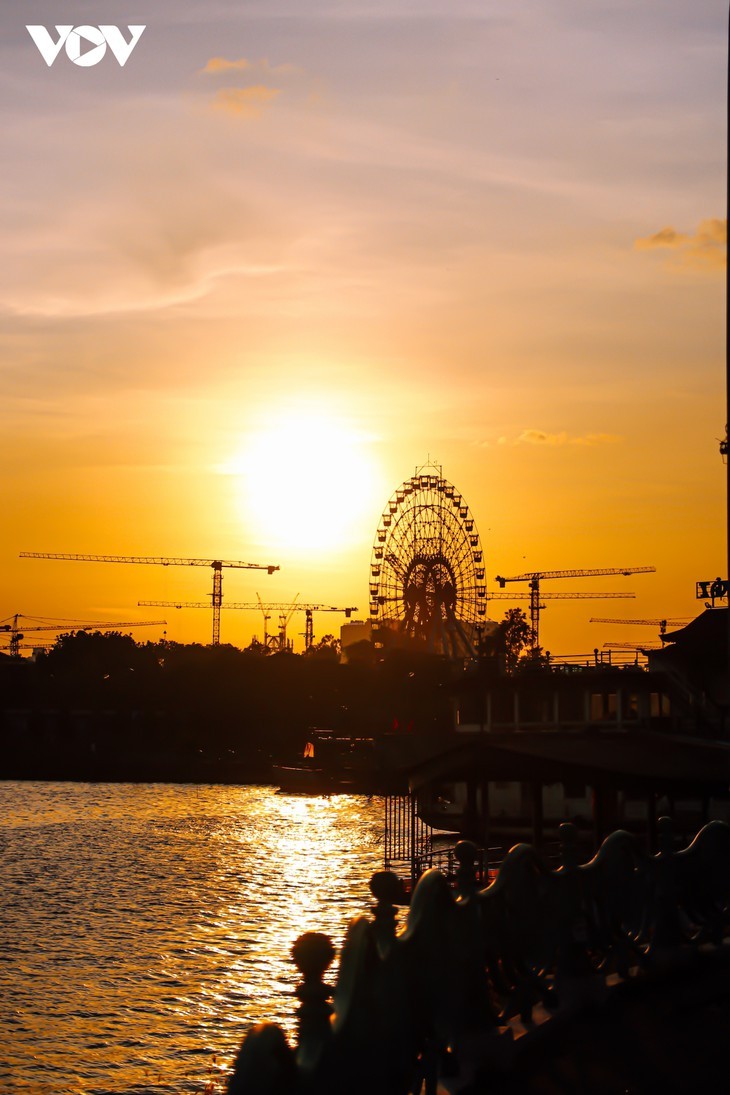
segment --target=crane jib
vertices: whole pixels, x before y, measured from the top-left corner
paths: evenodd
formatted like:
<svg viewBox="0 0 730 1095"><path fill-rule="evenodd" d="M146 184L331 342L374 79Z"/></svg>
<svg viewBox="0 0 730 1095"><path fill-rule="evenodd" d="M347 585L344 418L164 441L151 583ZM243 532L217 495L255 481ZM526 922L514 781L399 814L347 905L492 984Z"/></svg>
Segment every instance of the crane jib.
<svg viewBox="0 0 730 1095"><path fill-rule="evenodd" d="M98 555L74 553L19 552L19 558L35 558L65 561L100 562L171 566L169 565L199 566L209 567L214 569L229 568L266 570L269 574L280 569L278 565L266 564L256 564L238 560L216 560L193 557L124 556L118 555Z"/></svg>
<svg viewBox="0 0 730 1095"><path fill-rule="evenodd" d="M257 564L234 560L208 559L184 557L131 556L113 555L98 555L75 553L19 552L21 558L36 558L50 560L174 566L204 566L213 569L212 610L213 614L212 645L218 646L220 637L220 612L222 605L222 568L265 570L270 575L280 569L278 565L268 564Z"/></svg>

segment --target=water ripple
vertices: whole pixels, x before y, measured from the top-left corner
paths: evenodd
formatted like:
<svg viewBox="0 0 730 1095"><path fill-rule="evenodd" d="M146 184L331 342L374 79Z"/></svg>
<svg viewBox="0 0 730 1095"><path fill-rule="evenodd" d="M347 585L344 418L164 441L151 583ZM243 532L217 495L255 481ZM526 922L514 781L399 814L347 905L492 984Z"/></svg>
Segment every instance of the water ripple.
<svg viewBox="0 0 730 1095"><path fill-rule="evenodd" d="M0 783L0 1082L18 1095L171 1095L222 1092L225 1076L248 1025L264 1019L275 1020L293 1034L295 972L288 956L292 941L305 929L327 930L339 945L349 919L369 904L368 877L381 866L382 803L358 797L309 798L281 795L262 787Z"/></svg>

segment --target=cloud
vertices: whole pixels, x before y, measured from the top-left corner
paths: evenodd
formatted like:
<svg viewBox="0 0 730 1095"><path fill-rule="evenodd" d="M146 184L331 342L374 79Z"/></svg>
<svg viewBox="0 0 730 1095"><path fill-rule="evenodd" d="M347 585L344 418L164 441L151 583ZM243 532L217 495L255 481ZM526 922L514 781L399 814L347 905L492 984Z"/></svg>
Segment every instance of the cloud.
<svg viewBox="0 0 730 1095"><path fill-rule="evenodd" d="M726 266L727 221L712 217L701 222L693 236L676 231L673 227L668 226L650 236L637 239L633 246L638 250L666 249L674 253L672 265L700 269L721 270Z"/></svg>
<svg viewBox="0 0 730 1095"><path fill-rule="evenodd" d="M233 71L243 71L251 69L264 74L285 75L298 73L300 69L295 65L288 63L283 63L272 66L267 58L262 58L257 61L251 61L246 58L231 60L217 56L209 59L204 67L198 71L198 75L216 75Z"/></svg>
<svg viewBox="0 0 730 1095"><path fill-rule="evenodd" d="M635 247L639 250L649 250L657 248L668 248L680 246L688 240L687 236L677 232L673 227L665 227L651 236L644 238L640 238L635 241Z"/></svg>
<svg viewBox="0 0 730 1095"><path fill-rule="evenodd" d="M258 117L272 100L280 94L281 89L260 85L253 85L246 87L229 87L219 89L214 98L212 104L214 108L228 113L247 118Z"/></svg>
<svg viewBox="0 0 730 1095"><path fill-rule="evenodd" d="M213 76L226 76L236 72L249 71L253 79L258 78L260 82L243 87L237 86L220 87L209 102L214 109L240 117L249 118L258 118L274 98L280 95L282 89L269 84L270 79L285 78L300 74L301 70L295 65L286 63L272 65L266 57L253 61L247 58L229 59L218 55L209 59L204 67L198 71L198 75Z"/></svg>
<svg viewBox="0 0 730 1095"><path fill-rule="evenodd" d="M516 438L511 439L505 436L498 438L498 445L533 445L555 447L567 445L576 446L593 446L618 442L623 439L618 435L603 433L589 433L584 435L572 436L565 431L557 433L548 433L541 430L531 428L523 430Z"/></svg>
<svg viewBox="0 0 730 1095"><path fill-rule="evenodd" d="M62 172L56 202L47 201L46 181L40 172L26 179L27 201L3 209L0 224L7 263L0 270L0 315L65 318L151 311L192 303L221 292L226 296L241 279L266 282L265 297L274 281L287 278L290 221L272 211L271 180L246 179L240 187L229 186L224 157L192 157L186 143L171 136L170 116L164 112L149 120L150 131L142 138L121 106L109 125L94 131L93 151ZM185 135L211 127L209 115L195 114Z"/></svg>
<svg viewBox="0 0 730 1095"><path fill-rule="evenodd" d="M700 224L696 234L689 242L686 255L689 264L716 269L724 269L726 262L727 230L727 220L707 219Z"/></svg>
<svg viewBox="0 0 730 1095"><path fill-rule="evenodd" d="M233 70L245 70L251 67L251 62L244 58L236 60L230 60L220 57L214 57L209 59L205 66L200 70L200 74L216 74Z"/></svg>

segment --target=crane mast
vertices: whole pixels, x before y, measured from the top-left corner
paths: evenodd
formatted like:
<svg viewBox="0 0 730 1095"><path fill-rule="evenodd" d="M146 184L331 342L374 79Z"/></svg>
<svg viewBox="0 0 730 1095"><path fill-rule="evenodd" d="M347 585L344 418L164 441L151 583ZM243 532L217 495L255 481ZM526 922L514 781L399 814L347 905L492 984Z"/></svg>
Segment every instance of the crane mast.
<svg viewBox="0 0 730 1095"><path fill-rule="evenodd" d="M265 607L259 594L257 592L257 602L263 616L264 626L264 640L263 644L265 649L268 649L268 623L270 619L270 614Z"/></svg>
<svg viewBox="0 0 730 1095"><path fill-rule="evenodd" d="M220 614L222 603L222 568L266 570L269 575L280 569L278 565L249 563L241 561L237 561L191 557L135 556L111 555L96 555L73 553L19 552L20 557L50 560L172 566L199 566L211 568L213 572L211 603L213 619L212 634L212 645L220 645Z"/></svg>

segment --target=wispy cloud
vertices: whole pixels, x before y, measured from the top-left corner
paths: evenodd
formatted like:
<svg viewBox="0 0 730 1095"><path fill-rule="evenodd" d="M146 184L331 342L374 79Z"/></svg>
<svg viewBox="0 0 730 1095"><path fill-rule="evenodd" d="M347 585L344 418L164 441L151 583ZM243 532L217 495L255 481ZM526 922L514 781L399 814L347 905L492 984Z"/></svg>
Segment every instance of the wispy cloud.
<svg viewBox="0 0 730 1095"><path fill-rule="evenodd" d="M718 218L711 218L701 222L693 235L680 232L668 225L650 236L638 238L634 245L638 251L664 249L672 252L672 264L702 269L717 270L724 269L726 262L727 222Z"/></svg>
<svg viewBox="0 0 730 1095"><path fill-rule="evenodd" d="M0 272L0 311L17 316L65 318L151 311L197 302L242 278L269 281L280 274L289 249L288 225L271 216L262 183L247 180L237 189L227 186L219 157L191 159L183 147L175 144L162 130L170 121L163 116L149 120L150 132L144 141L127 130L121 110L116 124L95 132L95 147L77 171L66 173L57 208L41 200L44 191L39 188L11 220L7 213L2 224L4 251L8 260ZM212 124L209 115L194 116L188 133Z"/></svg>
<svg viewBox="0 0 730 1095"><path fill-rule="evenodd" d="M530 445L554 447L563 446L593 446L617 443L623 439L618 435L603 433L589 433L582 435L571 435L566 431L552 433L532 428L523 430L518 436L512 438L501 436L497 443L501 445Z"/></svg>
<svg viewBox="0 0 730 1095"><path fill-rule="evenodd" d="M260 85L253 85L246 87L229 87L219 89L214 98L212 104L214 108L235 115L248 118L259 117L273 99L280 95L281 89Z"/></svg>
<svg viewBox="0 0 730 1095"><path fill-rule="evenodd" d="M232 115L245 118L258 118L282 92L282 87L272 86L272 81L277 81L301 74L301 69L290 63L271 64L266 57L255 60L243 57L234 59L214 55L197 74L208 77L230 77L239 72L248 72L250 79L259 81L245 86L223 86L218 89L208 102L213 109Z"/></svg>
<svg viewBox="0 0 730 1095"><path fill-rule="evenodd" d="M635 247L639 250L650 250L658 248L672 248L680 246L686 243L689 238L686 234L679 233L673 227L666 227L648 237L640 238L635 241Z"/></svg>
<svg viewBox="0 0 730 1095"><path fill-rule="evenodd" d="M200 71L200 74L217 74L234 70L248 70L251 66L251 62L245 58L241 58L236 60L229 60L222 57L212 57Z"/></svg>
<svg viewBox="0 0 730 1095"><path fill-rule="evenodd" d="M301 72L297 65L285 62L272 65L266 57L253 61L247 58L232 59L216 56L209 59L204 67L198 71L198 75L217 75L234 71L243 71L252 70L258 73L278 75L286 75Z"/></svg>

